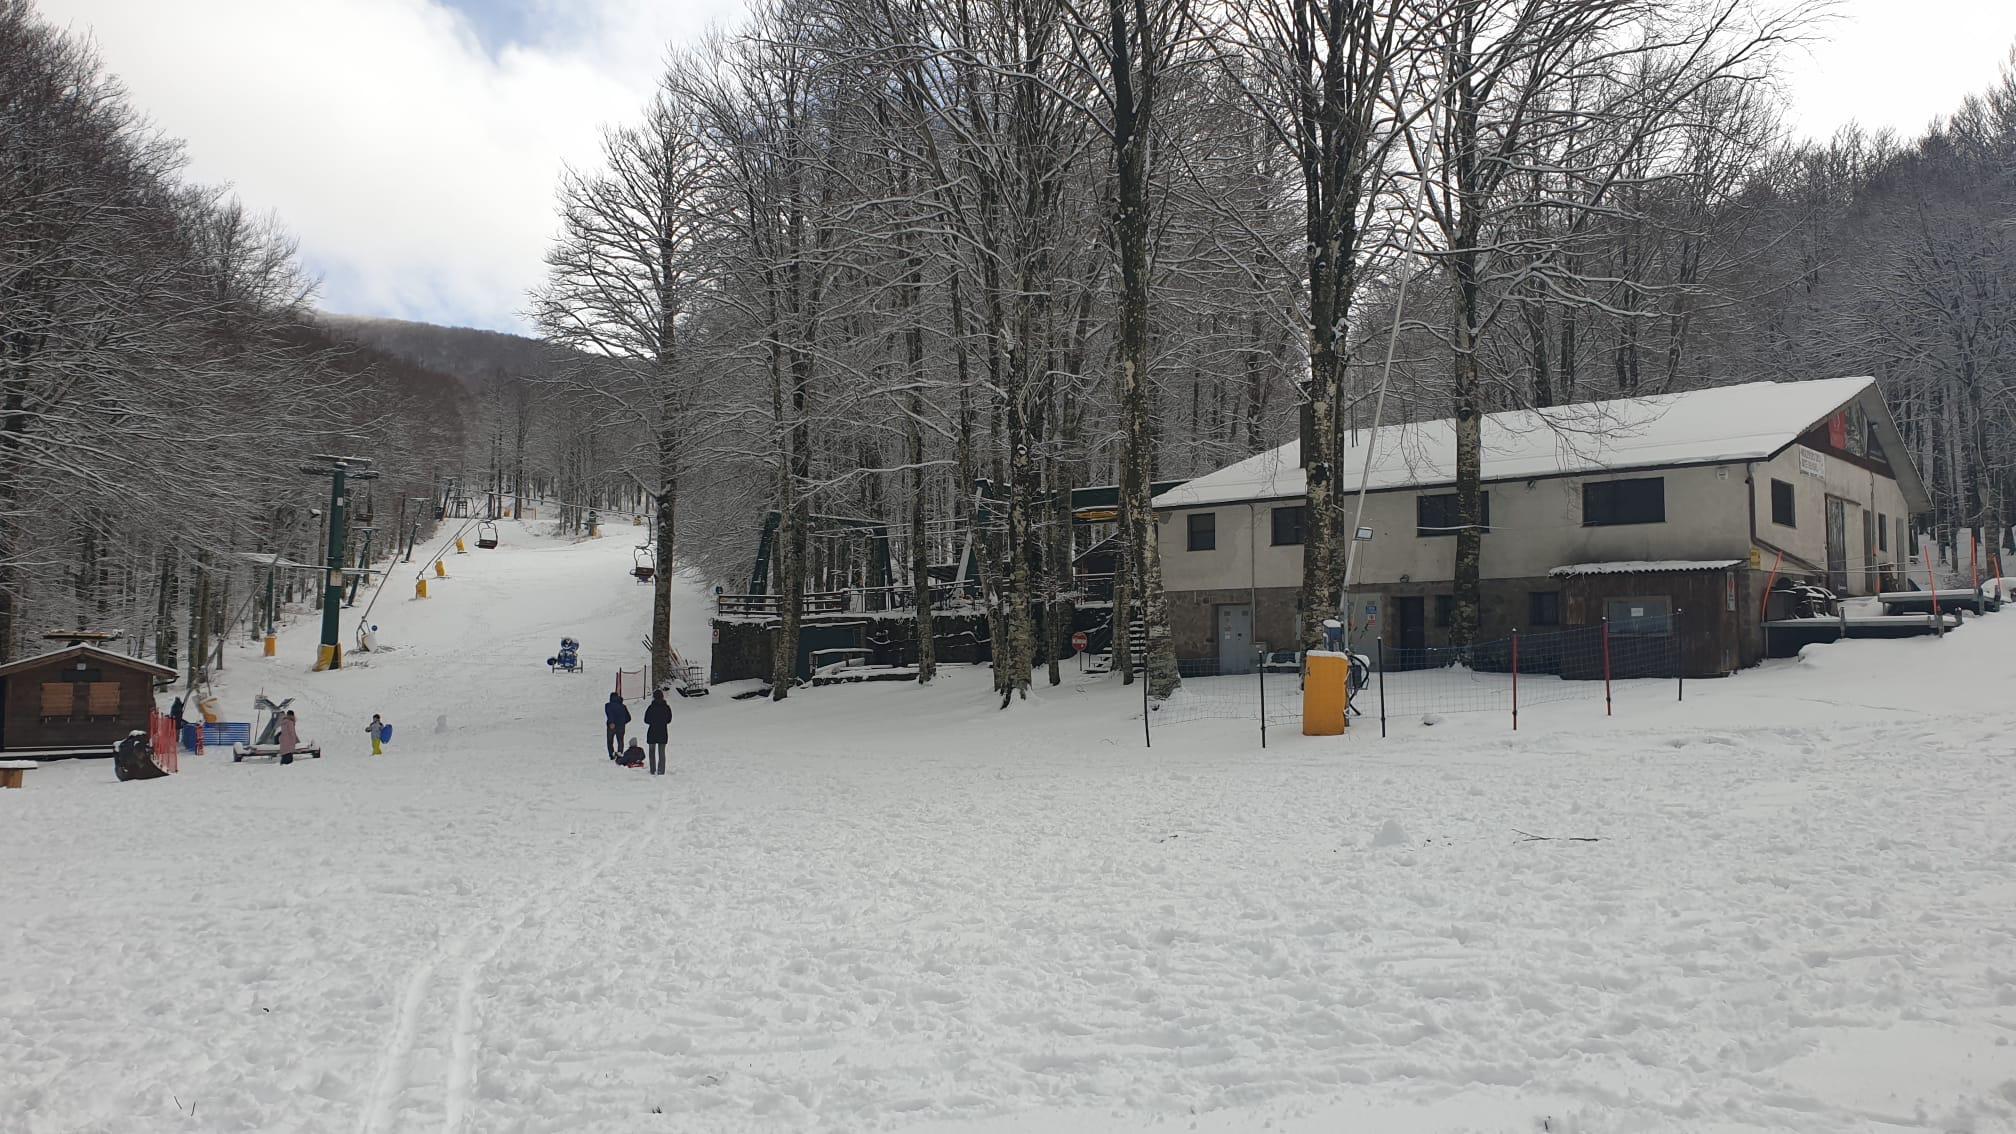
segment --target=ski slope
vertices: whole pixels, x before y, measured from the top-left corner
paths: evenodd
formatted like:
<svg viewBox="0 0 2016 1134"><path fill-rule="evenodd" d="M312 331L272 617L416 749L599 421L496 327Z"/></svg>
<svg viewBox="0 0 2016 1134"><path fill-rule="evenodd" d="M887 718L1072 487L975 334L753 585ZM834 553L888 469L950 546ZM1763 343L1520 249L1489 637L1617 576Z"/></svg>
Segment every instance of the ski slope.
<svg viewBox="0 0 2016 1134"><path fill-rule="evenodd" d="M602 760L599 713L617 665L637 666L650 592L627 578L632 533L571 544L506 524L504 548L453 557L426 602L396 579L373 615L388 651L312 676L313 620L289 629L277 660L234 652L222 688L235 713L258 691L290 696L327 758L286 767L189 756L176 778L118 785L106 761L46 766L0 804L0 1131L1144 1131L1989 1131L2016 1128L2016 758L2011 751L2016 614L1994 615L1942 640L1846 643L1723 681L1690 683L1685 705L1640 695L1609 721L1584 704L1536 708L1511 735L1500 720L1453 715L1436 728L1318 740L1277 734L1265 753L1237 721L1164 727L1144 752L1134 691L1075 677L1001 714L982 671L950 670L937 687L870 685L802 690L781 706L716 696L675 704L671 775L657 781ZM681 588L675 638L705 656L705 589ZM564 633L581 639L587 675L548 675L543 662ZM362 729L373 711L398 726L387 756L371 758ZM1599 840L1525 842L1513 830Z"/></svg>

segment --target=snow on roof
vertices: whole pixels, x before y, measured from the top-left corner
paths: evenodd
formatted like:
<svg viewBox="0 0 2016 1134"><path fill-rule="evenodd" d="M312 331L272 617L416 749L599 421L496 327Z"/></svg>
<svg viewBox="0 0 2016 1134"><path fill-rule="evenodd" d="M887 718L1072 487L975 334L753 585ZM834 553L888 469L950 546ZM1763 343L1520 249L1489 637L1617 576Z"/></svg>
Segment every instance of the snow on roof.
<svg viewBox="0 0 2016 1134"><path fill-rule="evenodd" d="M86 644L75 644L41 654L17 660L0 666L0 677L22 670L73 657L95 659L103 663L141 670L156 676L171 678L177 676L177 671L144 659L131 657Z"/></svg>
<svg viewBox="0 0 2016 1134"><path fill-rule="evenodd" d="M1617 574L1671 573L1721 570L1740 565L1740 560L1689 561L1681 560L1659 561L1615 561L1558 566L1550 569L1550 575L1558 577Z"/></svg>
<svg viewBox="0 0 2016 1134"><path fill-rule="evenodd" d="M1488 414L1482 429L1482 476L1487 481L1626 469L1767 459L1821 420L1874 385L1872 377L1847 377L1800 382L1761 382L1666 395ZM1356 492L1363 467L1365 443L1375 445L1367 486L1369 490L1454 483L1454 419L1442 419L1359 431L1354 445L1348 436L1338 484L1341 491ZM1298 442L1290 442L1156 496L1155 507L1174 508L1304 496L1306 492Z"/></svg>

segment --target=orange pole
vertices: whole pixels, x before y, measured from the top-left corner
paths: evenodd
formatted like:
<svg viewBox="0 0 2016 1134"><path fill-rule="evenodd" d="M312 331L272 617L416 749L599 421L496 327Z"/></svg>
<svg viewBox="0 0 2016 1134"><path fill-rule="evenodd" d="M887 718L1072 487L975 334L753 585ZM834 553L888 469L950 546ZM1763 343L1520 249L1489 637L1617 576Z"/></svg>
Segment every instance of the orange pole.
<svg viewBox="0 0 2016 1134"><path fill-rule="evenodd" d="M1785 553L1781 550L1777 555L1767 581L1760 604L1760 623L1768 619L1768 601L1771 590L1779 573Z"/></svg>

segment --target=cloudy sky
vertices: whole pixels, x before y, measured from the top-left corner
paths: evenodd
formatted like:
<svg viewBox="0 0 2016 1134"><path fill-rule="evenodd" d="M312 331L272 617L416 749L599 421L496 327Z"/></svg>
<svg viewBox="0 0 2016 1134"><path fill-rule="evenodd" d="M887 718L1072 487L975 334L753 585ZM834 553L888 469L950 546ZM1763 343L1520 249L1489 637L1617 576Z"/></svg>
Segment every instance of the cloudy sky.
<svg viewBox="0 0 2016 1134"><path fill-rule="evenodd" d="M626 120L646 98L665 47L733 19L741 0L38 0L47 18L93 35L106 62L165 130L188 141L193 176L232 185L253 208L274 210L299 238L306 264L322 279L320 303L327 310L523 331L524 293L540 279L542 250L553 231L552 193L562 164L592 162L600 125ZM1911 133L1993 80L2016 40L2016 0L1842 0L1821 41L1799 55L1787 76L1795 129L1822 137L1851 120Z"/></svg>

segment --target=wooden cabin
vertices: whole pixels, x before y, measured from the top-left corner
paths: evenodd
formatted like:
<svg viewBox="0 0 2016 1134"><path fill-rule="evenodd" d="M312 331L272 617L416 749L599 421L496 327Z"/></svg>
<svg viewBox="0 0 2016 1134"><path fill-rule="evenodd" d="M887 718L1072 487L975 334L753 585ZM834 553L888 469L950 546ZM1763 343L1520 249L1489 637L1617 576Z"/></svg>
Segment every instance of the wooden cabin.
<svg viewBox="0 0 2016 1134"><path fill-rule="evenodd" d="M82 643L0 666L0 752L100 749L109 757L112 746L133 730L145 730L155 706L155 682L173 680L177 675L173 669Z"/></svg>

